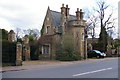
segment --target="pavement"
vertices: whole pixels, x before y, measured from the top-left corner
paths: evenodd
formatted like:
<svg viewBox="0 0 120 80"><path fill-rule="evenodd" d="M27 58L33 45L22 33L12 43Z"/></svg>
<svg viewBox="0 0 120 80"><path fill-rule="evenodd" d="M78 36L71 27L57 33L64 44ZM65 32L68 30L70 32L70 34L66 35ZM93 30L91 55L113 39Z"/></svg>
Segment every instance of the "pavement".
<svg viewBox="0 0 120 80"><path fill-rule="evenodd" d="M83 64L92 63L99 62L107 60L110 60L117 59L117 57L113 58L106 58L102 59L104 58L100 59L90 59L78 61L42 61L38 60L34 61L24 61L22 66L14 66L0 67L0 72L7 72L16 71L27 70L40 69L53 68L53 67L66 66L76 64Z"/></svg>

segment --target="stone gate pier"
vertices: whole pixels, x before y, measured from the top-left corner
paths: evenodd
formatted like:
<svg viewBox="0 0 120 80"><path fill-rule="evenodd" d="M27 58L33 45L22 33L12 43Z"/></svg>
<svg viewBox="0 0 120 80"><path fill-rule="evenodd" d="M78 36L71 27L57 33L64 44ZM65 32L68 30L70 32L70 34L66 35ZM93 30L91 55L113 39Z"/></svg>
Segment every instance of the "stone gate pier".
<svg viewBox="0 0 120 80"><path fill-rule="evenodd" d="M16 50L17 48L16 53L16 66L21 66L22 64L22 45L19 41L16 46Z"/></svg>
<svg viewBox="0 0 120 80"><path fill-rule="evenodd" d="M23 50L24 60L26 61L30 60L30 48L29 41L29 37L30 36L26 35L24 37L24 42L23 47L24 45Z"/></svg>

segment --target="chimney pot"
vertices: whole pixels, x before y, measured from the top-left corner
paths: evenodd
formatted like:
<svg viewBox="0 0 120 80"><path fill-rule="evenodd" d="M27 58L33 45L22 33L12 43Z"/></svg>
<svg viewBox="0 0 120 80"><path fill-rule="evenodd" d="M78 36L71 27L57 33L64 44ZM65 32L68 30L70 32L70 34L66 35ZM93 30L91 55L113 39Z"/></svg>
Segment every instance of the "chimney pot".
<svg viewBox="0 0 120 80"><path fill-rule="evenodd" d="M63 14L67 17L69 17L69 13L70 7L69 9L67 4L65 8L63 3L61 9L61 14Z"/></svg>
<svg viewBox="0 0 120 80"><path fill-rule="evenodd" d="M69 9L67 4L66 7L66 17L69 17L69 13L70 7Z"/></svg>
<svg viewBox="0 0 120 80"><path fill-rule="evenodd" d="M68 8L68 5L66 5L66 8Z"/></svg>
<svg viewBox="0 0 120 80"><path fill-rule="evenodd" d="M79 11L79 8L77 8L77 11Z"/></svg>
<svg viewBox="0 0 120 80"><path fill-rule="evenodd" d="M80 9L80 12L82 12L82 9Z"/></svg>
<svg viewBox="0 0 120 80"><path fill-rule="evenodd" d="M84 11L83 13L82 9L80 9L80 19L83 19L84 15Z"/></svg>
<svg viewBox="0 0 120 80"><path fill-rule="evenodd" d="M62 7L64 7L64 4L62 4Z"/></svg>
<svg viewBox="0 0 120 80"><path fill-rule="evenodd" d="M61 14L65 14L65 8L63 3L61 9Z"/></svg>
<svg viewBox="0 0 120 80"><path fill-rule="evenodd" d="M77 8L76 15L77 20L80 20L80 13L79 8Z"/></svg>

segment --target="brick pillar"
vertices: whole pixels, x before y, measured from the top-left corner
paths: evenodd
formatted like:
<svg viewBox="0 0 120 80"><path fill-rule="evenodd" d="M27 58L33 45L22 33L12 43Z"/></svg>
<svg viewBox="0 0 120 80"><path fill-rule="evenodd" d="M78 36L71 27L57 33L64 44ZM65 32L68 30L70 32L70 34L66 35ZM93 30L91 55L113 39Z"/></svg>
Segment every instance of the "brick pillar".
<svg viewBox="0 0 120 80"><path fill-rule="evenodd" d="M16 46L17 46L17 48L16 52L17 50L16 55L16 66L21 66L22 64L22 45L19 41Z"/></svg>

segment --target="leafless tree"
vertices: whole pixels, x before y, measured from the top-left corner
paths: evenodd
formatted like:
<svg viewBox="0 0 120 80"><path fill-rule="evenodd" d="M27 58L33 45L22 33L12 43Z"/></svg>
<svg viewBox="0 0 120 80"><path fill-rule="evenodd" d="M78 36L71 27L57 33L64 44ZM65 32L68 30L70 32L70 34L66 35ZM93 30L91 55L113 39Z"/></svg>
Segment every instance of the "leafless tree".
<svg viewBox="0 0 120 80"><path fill-rule="evenodd" d="M15 31L16 35L15 33L16 36L16 39L19 39L20 37L21 29L20 28L16 28Z"/></svg>
<svg viewBox="0 0 120 80"><path fill-rule="evenodd" d="M90 32L91 30L92 41L94 41L95 35L95 28L97 27L98 21L98 17L94 15L93 15L89 18L91 25L89 25L91 29Z"/></svg>
<svg viewBox="0 0 120 80"><path fill-rule="evenodd" d="M27 35L31 35L36 39L38 39L40 35L40 33L38 29L26 29L28 30L22 30L25 32L23 33Z"/></svg>
<svg viewBox="0 0 120 80"><path fill-rule="evenodd" d="M112 15L113 15L113 9L111 9L113 8L109 9L111 6L107 4L104 0L101 0L97 2L97 4L98 8L96 10L99 16L100 24L100 28L101 28L99 36L99 42L102 42L103 44L102 48L103 46L103 51L106 51L107 47L106 48L108 41L107 43L108 39L109 35L108 36L107 29L115 27L114 26L115 17L114 19ZM109 12L105 12L108 10L109 10Z"/></svg>
<svg viewBox="0 0 120 80"><path fill-rule="evenodd" d="M93 6L93 11L94 11L96 12L92 12L88 11L87 14L88 12L87 17L88 15L87 19L88 19L87 23L87 27L90 32L91 30L91 35L94 40L95 34L95 30L96 26L99 26L100 28L99 41L104 43L103 46L104 49L106 49L108 35L107 31L110 29L114 28L115 26L115 24L116 18L113 18L113 7L110 6L112 5L108 5L104 0L100 0L96 2L97 4L97 6ZM89 14L90 12L90 16Z"/></svg>
<svg viewBox="0 0 120 80"><path fill-rule="evenodd" d="M96 37L95 33L96 35L95 28L97 27L98 21L98 17L99 16L95 15L95 10L92 11L94 12L90 12L90 11L86 9L87 11L86 15L87 23L87 27L88 31L87 29L89 35L92 37L92 42L94 42L94 38Z"/></svg>
<svg viewBox="0 0 120 80"><path fill-rule="evenodd" d="M117 19L112 17L113 13L113 9L112 8L109 10L112 10L108 12L110 12L110 14L108 13L104 13L106 12L108 8L112 7L111 6L107 4L104 0L101 0L97 2L98 9L95 10L97 11L99 15L100 24L101 30L101 34L104 30L105 29L106 30L110 28L114 28L115 26L114 25L114 21ZM103 35L105 34L101 35L101 37L105 36ZM108 15L107 17L105 16Z"/></svg>

